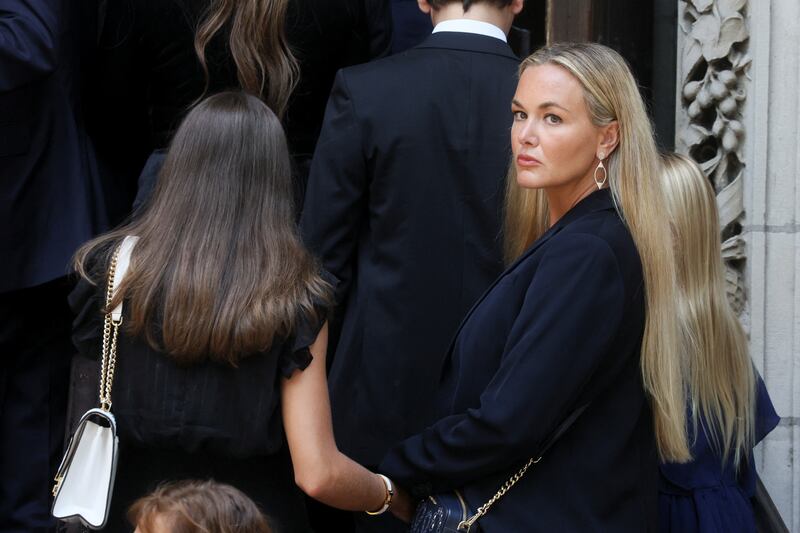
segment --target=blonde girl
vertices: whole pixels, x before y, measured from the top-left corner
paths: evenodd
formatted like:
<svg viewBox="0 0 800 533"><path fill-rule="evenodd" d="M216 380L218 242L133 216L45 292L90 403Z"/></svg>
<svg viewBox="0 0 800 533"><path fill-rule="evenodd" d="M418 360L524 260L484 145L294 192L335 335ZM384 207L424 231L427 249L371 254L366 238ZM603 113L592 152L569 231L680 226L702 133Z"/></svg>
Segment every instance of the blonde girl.
<svg viewBox="0 0 800 533"><path fill-rule="evenodd" d="M746 336L726 297L724 271L721 255L719 218L715 196L711 183L694 161L683 155L669 154L663 157L663 180L667 211L670 216L676 254L678 315L685 340L686 351L688 428L691 436L692 461L687 463L665 462L660 467L660 531L690 532L695 531L745 532L756 531L750 499L754 494L756 478L752 449L777 423L778 419L763 383L754 370L748 351Z"/></svg>

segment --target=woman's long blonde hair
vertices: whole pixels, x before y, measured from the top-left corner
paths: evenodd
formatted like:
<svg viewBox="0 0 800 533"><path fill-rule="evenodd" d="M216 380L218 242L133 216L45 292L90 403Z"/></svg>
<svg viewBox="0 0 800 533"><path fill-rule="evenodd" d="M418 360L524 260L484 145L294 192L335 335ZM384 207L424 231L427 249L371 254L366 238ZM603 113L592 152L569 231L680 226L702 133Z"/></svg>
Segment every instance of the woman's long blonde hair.
<svg viewBox="0 0 800 533"><path fill-rule="evenodd" d="M209 43L226 25L230 24L229 50L236 67L237 77L242 89L263 99L279 118L283 117L291 94L299 77L299 66L289 47L284 27L289 0L213 0L197 30L195 37L195 50L206 77L206 88L209 82L209 73L205 50Z"/></svg>
<svg viewBox="0 0 800 533"><path fill-rule="evenodd" d="M695 162L685 156L670 154L663 157L663 175L667 209L671 218L676 250L679 303L679 315L686 338L688 351L689 389L695 435L700 418L713 445L720 451L724 462L731 456L737 466L742 458L746 459L754 441L755 375L749 355L745 333L727 299L725 288L724 268L721 256L720 231L716 198L710 182Z"/></svg>
<svg viewBox="0 0 800 533"><path fill-rule="evenodd" d="M619 145L607 159L608 179L614 200L632 235L642 263L645 287L646 319L641 354L643 382L653 409L656 439L660 456L664 460L684 462L691 458L687 436L686 419L685 358L676 316L677 310L673 295L675 283L675 264L669 225L659 178L659 158L650 122L636 82L623 58L610 48L594 43L562 43L540 49L522 62L520 72L537 65L550 64L560 66L575 77L582 86L591 120L598 128L617 120L619 127ZM548 212L547 199L543 190L523 189L516 184L513 164L508 181L505 228L507 260L514 260L547 229Z"/></svg>

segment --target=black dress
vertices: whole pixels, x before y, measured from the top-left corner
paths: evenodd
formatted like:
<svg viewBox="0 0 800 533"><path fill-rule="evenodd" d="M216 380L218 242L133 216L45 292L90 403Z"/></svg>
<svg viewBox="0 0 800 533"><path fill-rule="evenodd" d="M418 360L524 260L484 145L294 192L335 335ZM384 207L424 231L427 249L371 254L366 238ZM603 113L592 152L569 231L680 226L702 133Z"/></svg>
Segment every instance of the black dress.
<svg viewBox="0 0 800 533"><path fill-rule="evenodd" d="M213 479L236 486L255 501L271 520L277 531L285 533L310 531L302 494L294 483L293 470L284 435L280 411L280 379L308 366L312 358L308 348L314 342L327 311L320 305L317 320L301 319L293 336L275 342L269 351L242 358L237 367L208 361L190 365L179 365L167 356L151 348L142 338L133 337L121 328L112 397L120 440L119 460L107 532L133 531L125 516L126 510L136 499L146 494L163 481L183 479ZM95 286L82 279L70 296L70 304L76 316L73 326L73 340L81 355L90 358L98 358L102 336L103 282Z"/></svg>

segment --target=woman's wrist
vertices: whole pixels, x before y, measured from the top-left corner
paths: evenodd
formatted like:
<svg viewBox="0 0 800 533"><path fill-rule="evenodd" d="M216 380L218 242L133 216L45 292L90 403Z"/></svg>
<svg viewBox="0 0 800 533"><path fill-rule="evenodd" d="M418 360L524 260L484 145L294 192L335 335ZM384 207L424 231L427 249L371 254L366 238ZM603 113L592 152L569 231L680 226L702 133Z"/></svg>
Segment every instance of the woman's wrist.
<svg viewBox="0 0 800 533"><path fill-rule="evenodd" d="M385 489L385 495L384 500L382 506L378 509L374 511L364 511L369 515L373 516L382 514L388 510L392 502L395 493L395 489L393 484L390 479L386 476L382 474L375 474L380 478Z"/></svg>

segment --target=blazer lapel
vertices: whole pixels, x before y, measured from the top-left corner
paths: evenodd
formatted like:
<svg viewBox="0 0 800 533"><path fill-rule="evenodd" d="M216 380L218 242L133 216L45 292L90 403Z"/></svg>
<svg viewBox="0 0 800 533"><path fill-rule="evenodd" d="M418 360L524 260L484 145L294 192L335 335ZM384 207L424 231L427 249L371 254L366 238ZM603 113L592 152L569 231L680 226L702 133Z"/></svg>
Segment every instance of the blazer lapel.
<svg viewBox="0 0 800 533"><path fill-rule="evenodd" d="M609 189L602 189L591 194L579 202L540 237L496 279L470 309L462 320L451 340L447 353L447 360L451 356L455 341L466 323L475 310L485 299L495 286L551 238L572 222L592 212L607 209L615 209L613 198Z"/></svg>

